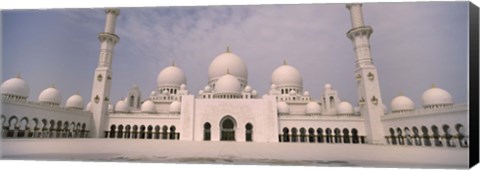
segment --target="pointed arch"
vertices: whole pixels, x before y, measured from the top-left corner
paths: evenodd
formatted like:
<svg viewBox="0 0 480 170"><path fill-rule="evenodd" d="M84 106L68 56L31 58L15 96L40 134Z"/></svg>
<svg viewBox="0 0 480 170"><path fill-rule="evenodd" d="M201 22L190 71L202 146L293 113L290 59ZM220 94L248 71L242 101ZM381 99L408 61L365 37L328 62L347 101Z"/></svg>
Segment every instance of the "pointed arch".
<svg viewBox="0 0 480 170"><path fill-rule="evenodd" d="M290 140L289 129L286 127L284 127L282 131L283 131L283 141L286 142L290 142Z"/></svg>
<svg viewBox="0 0 480 170"><path fill-rule="evenodd" d="M237 125L235 118L229 115L227 115L222 118L219 123L220 123L220 135L221 133L220 140L223 141L235 141L235 132Z"/></svg>
<svg viewBox="0 0 480 170"><path fill-rule="evenodd" d="M168 128L165 124L162 128L162 139L166 140L168 137Z"/></svg>
<svg viewBox="0 0 480 170"><path fill-rule="evenodd" d="M446 146L450 147L454 147L455 146L452 141L452 133L450 128L449 125L444 124L442 127L443 130L446 143Z"/></svg>
<svg viewBox="0 0 480 170"><path fill-rule="evenodd" d="M146 130L146 129L145 125L141 125L140 127L140 131L139 138L141 139L145 139L146 135L145 136Z"/></svg>
<svg viewBox="0 0 480 170"><path fill-rule="evenodd" d="M296 127L293 127L291 130L292 134L291 138L293 139L290 141L294 142L298 142L298 137L297 132L298 132Z"/></svg>
<svg viewBox="0 0 480 170"><path fill-rule="evenodd" d="M169 139L172 140L176 140L177 139L176 128L174 125L171 125L170 128L170 135Z"/></svg>
<svg viewBox="0 0 480 170"><path fill-rule="evenodd" d="M352 135L352 143L359 143L359 141L358 130L355 128L354 127L351 131Z"/></svg>
<svg viewBox="0 0 480 170"><path fill-rule="evenodd" d="M114 124L110 126L109 138L115 138L116 130L116 124L115 126Z"/></svg>
<svg viewBox="0 0 480 170"><path fill-rule="evenodd" d="M120 139L124 137L124 127L121 123L118 127L117 136L117 138L121 138Z"/></svg>
<svg viewBox="0 0 480 170"><path fill-rule="evenodd" d="M315 141L315 130L314 129L310 127L308 130L308 139L309 143L314 143Z"/></svg>
<svg viewBox="0 0 480 170"><path fill-rule="evenodd" d="M332 130L329 128L328 128L325 130L326 134L326 143L332 143Z"/></svg>
<svg viewBox="0 0 480 170"><path fill-rule="evenodd" d="M306 129L302 127L300 130L300 142L304 143L305 141L306 143Z"/></svg>
<svg viewBox="0 0 480 170"><path fill-rule="evenodd" d="M324 141L324 137L322 128L317 128L317 142L319 143L323 143Z"/></svg>
<svg viewBox="0 0 480 170"><path fill-rule="evenodd" d="M210 141L211 139L211 124L209 122L205 122L203 126L204 129L203 138L204 141Z"/></svg>
<svg viewBox="0 0 480 170"><path fill-rule="evenodd" d="M422 138L423 137L425 147L426 146L430 146L432 145L431 142L429 134L428 129L426 126L422 126L421 129L423 134Z"/></svg>
<svg viewBox="0 0 480 170"><path fill-rule="evenodd" d="M160 139L160 129L161 129L159 125L156 125L154 129L155 129L154 135L154 139Z"/></svg>
<svg viewBox="0 0 480 170"><path fill-rule="evenodd" d="M343 131L343 143L350 143L350 137L349 130L346 128L344 128Z"/></svg>
<svg viewBox="0 0 480 170"><path fill-rule="evenodd" d="M443 146L443 145L440 139L440 135L438 127L435 125L434 124L431 128L432 130L432 134L435 146L439 147Z"/></svg>
<svg viewBox="0 0 480 170"><path fill-rule="evenodd" d="M246 136L245 137L247 142L249 142L253 141L253 125L251 123L247 123L245 126L246 132L245 131L246 135L245 133Z"/></svg>

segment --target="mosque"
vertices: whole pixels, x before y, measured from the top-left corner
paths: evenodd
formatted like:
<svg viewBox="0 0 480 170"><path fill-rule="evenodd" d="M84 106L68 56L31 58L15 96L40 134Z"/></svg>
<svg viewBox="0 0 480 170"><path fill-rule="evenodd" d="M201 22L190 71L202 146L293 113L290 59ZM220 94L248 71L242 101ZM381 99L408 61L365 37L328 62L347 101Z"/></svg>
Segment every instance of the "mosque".
<svg viewBox="0 0 480 170"><path fill-rule="evenodd" d="M345 35L354 43L356 72L351 77L356 79L358 99L353 105L340 99L340 93L330 84L324 85L323 93L317 100L304 88L302 75L295 67L285 62L272 72L269 91L265 94L259 94L248 82L247 66L240 56L234 54L227 48L226 52L218 55L211 63L208 70L208 84L196 94L188 90L187 78L179 67L174 64L163 69L158 75L156 88L147 96L143 96L138 86L131 87L124 100L114 102L109 99L112 79L112 61L114 48L119 39L115 33L116 19L121 12L117 9L105 9L106 19L105 30L99 34L100 48L99 61L93 77L93 87L90 99L83 99L78 93L70 96L63 106L61 93L53 86L46 89L38 95L38 100L31 101L28 82L19 76L6 80L1 86L2 101L1 130L2 138L104 138L150 140L264 142L273 143L285 142L294 143L339 143L393 145L464 148L469 147L468 112L468 104L455 104L450 93L434 85L422 94L422 108L417 108L415 103L407 96L399 95L390 102L390 111L383 102L376 68L371 57L369 39L373 31L372 27L363 24L362 4L349 4L345 6L350 11L352 28Z"/></svg>

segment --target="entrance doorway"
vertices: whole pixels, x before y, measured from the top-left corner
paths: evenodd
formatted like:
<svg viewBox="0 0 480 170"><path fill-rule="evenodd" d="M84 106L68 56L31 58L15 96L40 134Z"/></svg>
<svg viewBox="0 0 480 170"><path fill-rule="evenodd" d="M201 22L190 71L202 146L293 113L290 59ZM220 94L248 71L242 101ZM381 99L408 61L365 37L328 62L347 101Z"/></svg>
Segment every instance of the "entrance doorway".
<svg viewBox="0 0 480 170"><path fill-rule="evenodd" d="M224 118L223 118L220 123L221 131L221 141L235 141L235 129L236 125L235 121L232 117L228 116Z"/></svg>

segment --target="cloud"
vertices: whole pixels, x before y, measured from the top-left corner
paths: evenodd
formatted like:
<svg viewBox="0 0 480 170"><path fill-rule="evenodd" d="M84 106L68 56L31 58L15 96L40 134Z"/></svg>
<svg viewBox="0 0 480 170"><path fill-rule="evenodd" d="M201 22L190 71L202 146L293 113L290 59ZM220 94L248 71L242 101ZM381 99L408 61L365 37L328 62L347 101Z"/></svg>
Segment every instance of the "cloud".
<svg viewBox="0 0 480 170"><path fill-rule="evenodd" d="M120 37L120 42L116 45L113 63L113 81L111 97L114 101L123 98L133 84L138 84L143 93L144 100L156 86L156 78L159 72L173 61L186 73L189 91L195 94L207 84L209 63L218 55L225 51L226 46L230 46L233 52L241 57L246 62L249 73L249 84L261 94L265 94L270 85L270 76L274 69L281 65L284 59L302 73L304 82L304 90L310 91L314 98L319 98L325 83L331 83L338 92L341 98L355 105L357 100L356 85L353 74L355 70L353 46L345 34L351 28L349 13L343 4L309 4L305 5L219 6L136 8L122 8L117 23L117 33ZM465 103L467 94L466 85L466 39L466 14L467 3L433 2L429 3L374 3L364 4L365 23L373 27L374 32L371 38L372 55L379 72L379 78L382 86L383 98L386 104L401 91L415 101L419 107L421 93L434 83L452 93L456 101ZM89 97L93 72L98 60L98 46L97 33L103 31L105 17L102 9L59 10L55 15L61 16L66 33L59 34L49 33L53 36L70 37L62 40L63 44L41 45L37 47L52 50L63 46L65 50L74 48L75 53L54 59L60 63L79 58L85 59L76 63L85 67L73 67L67 77L76 77L83 85L76 87L69 82L59 83L70 93L75 89L84 89L81 95ZM11 49L5 56L14 61L19 54ZM35 79L33 87L43 80ZM46 29L41 24L35 29ZM33 93L38 94L40 89L34 89ZM9 68L6 73L16 71ZM47 54L41 56L51 59ZM28 37L20 38L28 41ZM10 31L13 35L18 32ZM65 80L55 79L60 82Z"/></svg>

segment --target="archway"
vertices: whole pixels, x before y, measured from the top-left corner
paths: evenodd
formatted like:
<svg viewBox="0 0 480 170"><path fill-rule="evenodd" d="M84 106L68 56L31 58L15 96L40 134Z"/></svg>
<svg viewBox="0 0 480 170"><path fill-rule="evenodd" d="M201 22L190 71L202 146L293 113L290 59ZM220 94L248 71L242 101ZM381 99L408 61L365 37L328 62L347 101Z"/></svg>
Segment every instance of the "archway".
<svg viewBox="0 0 480 170"><path fill-rule="evenodd" d="M236 123L233 117L227 116L222 119L220 123L221 131L221 141L235 141L235 133Z"/></svg>
<svg viewBox="0 0 480 170"><path fill-rule="evenodd" d="M289 129L286 127L284 127L283 130L283 142L290 142Z"/></svg>
<svg viewBox="0 0 480 170"><path fill-rule="evenodd" d="M253 125L251 123L247 123L245 127L246 131L246 141L249 142L253 141Z"/></svg>
<svg viewBox="0 0 480 170"><path fill-rule="evenodd" d="M204 125L204 141L210 141L211 139L211 126L209 122L206 122Z"/></svg>

